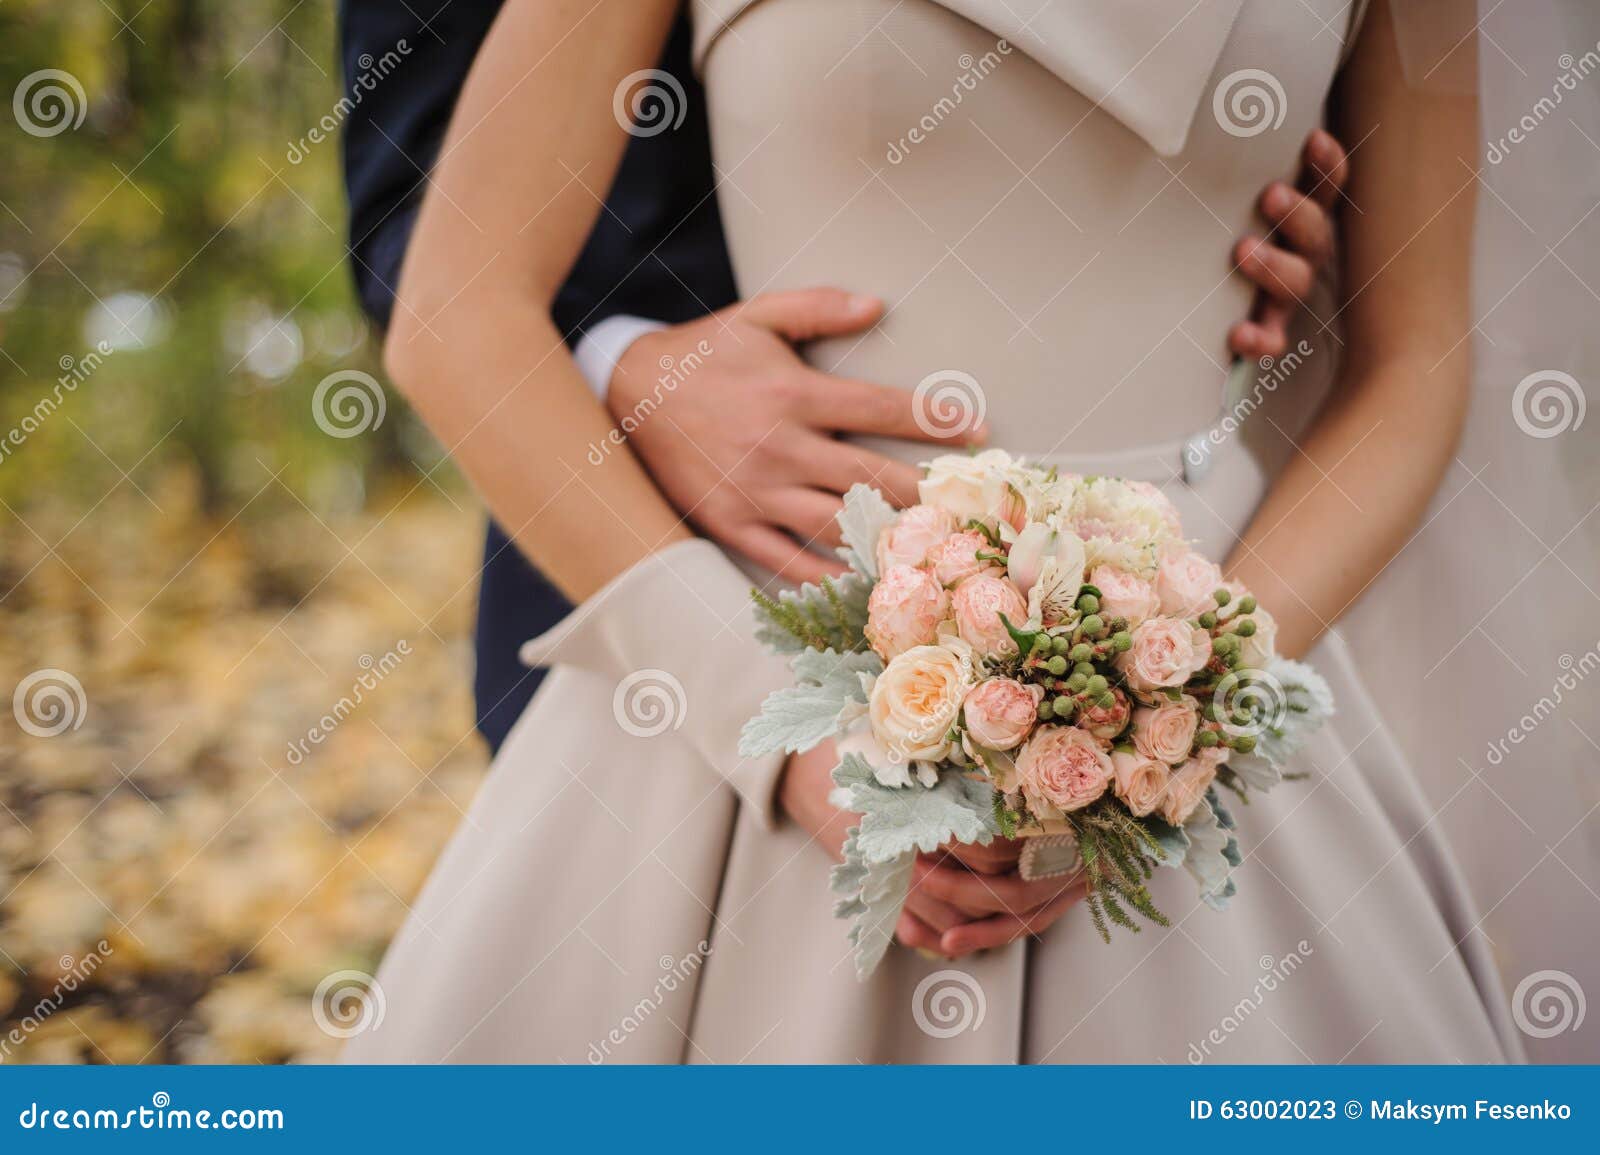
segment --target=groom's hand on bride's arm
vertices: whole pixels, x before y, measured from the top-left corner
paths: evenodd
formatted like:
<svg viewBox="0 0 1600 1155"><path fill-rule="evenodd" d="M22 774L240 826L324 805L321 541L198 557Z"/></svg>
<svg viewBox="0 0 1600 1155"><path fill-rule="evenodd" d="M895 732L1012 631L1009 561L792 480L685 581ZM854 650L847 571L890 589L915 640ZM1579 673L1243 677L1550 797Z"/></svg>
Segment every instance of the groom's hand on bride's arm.
<svg viewBox="0 0 1600 1155"><path fill-rule="evenodd" d="M1250 235L1238 240L1231 255L1238 271L1258 289L1249 317L1238 322L1229 330L1229 351L1244 358L1278 357L1288 349L1288 324L1313 290L1318 274L1334 259L1336 247L1332 215L1346 181L1349 165L1344 149L1332 134L1317 128L1308 137L1301 154L1301 168L1294 184L1276 180L1265 187L1258 201L1259 213L1269 228L1265 235Z"/></svg>
<svg viewBox="0 0 1600 1155"><path fill-rule="evenodd" d="M882 302L831 288L766 293L698 320L648 333L635 339L618 359L606 395L606 404L648 472L675 507L712 540L793 581L806 581L843 571L830 555L839 539L834 519L851 484L871 483L900 505L915 503L918 472L911 466L835 438L836 433L870 434L934 442L953 450L979 442L978 436L939 437L918 425L912 392L898 387L833 376L810 367L795 353L793 342L863 332L881 317Z"/></svg>

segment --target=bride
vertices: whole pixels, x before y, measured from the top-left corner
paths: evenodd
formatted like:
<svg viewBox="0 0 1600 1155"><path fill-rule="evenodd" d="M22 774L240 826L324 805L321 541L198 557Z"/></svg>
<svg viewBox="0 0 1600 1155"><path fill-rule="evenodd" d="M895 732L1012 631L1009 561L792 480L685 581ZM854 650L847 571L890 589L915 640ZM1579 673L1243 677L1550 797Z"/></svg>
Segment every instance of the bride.
<svg viewBox="0 0 1600 1155"><path fill-rule="evenodd" d="M1161 484L1202 547L1275 609L1280 652L1309 658L1331 682L1341 711L1300 756L1306 777L1244 808L1239 898L1225 915L1198 906L1176 877L1155 895L1175 925L1100 943L1069 881L1018 878L1013 848L926 859L897 934L905 948L859 983L826 884L848 820L829 805L830 747L782 761L740 759L737 730L788 672L752 642L745 573L685 527L628 453L585 458L611 431L548 320L548 305L589 230L626 140L612 112L619 79L651 67L677 10L676 0L508 3L493 29L461 98L415 234L386 351L391 372L540 568L581 606L526 654L555 670L518 723L380 971L386 1021L348 1047L352 1061L891 1062L1479 1062L1521 1057L1458 867L1371 697L1404 711L1407 691L1355 666L1329 622L1406 542L1449 460L1465 413L1471 324L1466 297L1476 123L1472 96L1407 87L1387 0L1179 1L1120 6L1075 0L698 0L694 54L706 84L726 234L742 294L835 282L889 302L883 321L862 339L815 342L806 355L836 373L960 394L995 444L1033 460ZM1339 372L1332 397L1271 480L1233 429L1248 405L1224 394L1219 338L1247 301L1225 258L1265 181L1293 169L1295 148L1328 108L1352 148L1341 325L1315 333L1280 373ZM832 538L820 494L795 491L797 536L822 546ZM508 391L536 392L543 420L525 428L494 417ZM864 477L860 447L837 441L825 449L841 490ZM915 461L926 447L882 441L872 449ZM646 420L671 420L670 397Z"/></svg>

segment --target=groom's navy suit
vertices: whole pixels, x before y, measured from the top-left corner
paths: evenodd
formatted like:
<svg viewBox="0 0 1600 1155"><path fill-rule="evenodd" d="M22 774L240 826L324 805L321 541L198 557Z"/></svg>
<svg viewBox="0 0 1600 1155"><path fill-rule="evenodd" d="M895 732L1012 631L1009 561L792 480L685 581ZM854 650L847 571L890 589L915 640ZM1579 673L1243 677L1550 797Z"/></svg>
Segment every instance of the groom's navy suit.
<svg viewBox="0 0 1600 1155"><path fill-rule="evenodd" d="M390 0L340 0L342 75L354 106L346 120L343 149L350 222L350 252L361 305L381 326L388 322L401 263L425 187L422 173L431 167L471 63L501 5L501 0L426 0L413 8ZM565 340L574 345L586 329L613 314L631 314L671 323L690 320L734 301L735 291L716 203L703 98L690 69L688 23L681 18L659 65L679 80L688 96L687 116L676 130L631 138L603 212L554 304L553 317ZM491 520L481 577L476 636L477 663L475 690L479 730L497 748L531 696L542 673L525 670L516 659L518 646L557 622L570 608L564 598L536 571ZM351 85L391 50L402 63L357 93Z"/></svg>

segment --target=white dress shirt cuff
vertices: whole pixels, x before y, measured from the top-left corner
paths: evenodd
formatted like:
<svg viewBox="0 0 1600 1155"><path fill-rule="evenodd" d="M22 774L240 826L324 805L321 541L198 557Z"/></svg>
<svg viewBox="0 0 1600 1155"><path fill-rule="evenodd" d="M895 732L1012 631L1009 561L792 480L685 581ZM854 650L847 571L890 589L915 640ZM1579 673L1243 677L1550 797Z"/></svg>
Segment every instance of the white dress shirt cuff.
<svg viewBox="0 0 1600 1155"><path fill-rule="evenodd" d="M597 397L604 402L608 394L610 381L618 362L635 340L644 335L667 327L663 322L628 315L613 315L590 327L574 349L574 357L580 371Z"/></svg>

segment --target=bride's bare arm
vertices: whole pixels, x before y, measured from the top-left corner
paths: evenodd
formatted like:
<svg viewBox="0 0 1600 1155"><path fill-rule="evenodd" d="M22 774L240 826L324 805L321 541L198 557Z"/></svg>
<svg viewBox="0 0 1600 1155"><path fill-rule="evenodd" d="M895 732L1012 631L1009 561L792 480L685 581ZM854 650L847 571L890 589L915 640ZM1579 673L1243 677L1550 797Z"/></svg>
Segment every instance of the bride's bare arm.
<svg viewBox="0 0 1600 1155"><path fill-rule="evenodd" d="M670 0L508 0L471 69L430 181L400 280L397 305L384 352L389 373L523 550L569 597L579 601L647 555L691 535L627 448L616 446L599 468L585 460L590 446L606 444L613 422L586 386L550 318L550 305L589 233L628 139L613 113L612 94L620 78L657 61L678 4Z"/></svg>
<svg viewBox="0 0 1600 1155"><path fill-rule="evenodd" d="M1357 598L1412 536L1454 453L1467 408L1471 352L1470 253L1476 187L1477 113L1475 96L1407 86L1399 61L1388 2L1375 0L1342 82L1341 135L1351 143L1349 202L1344 207L1346 340L1343 372L1334 394L1259 510L1229 562L1229 571L1256 591L1279 619L1279 649L1298 656ZM1473 52L1470 38L1456 52Z"/></svg>

